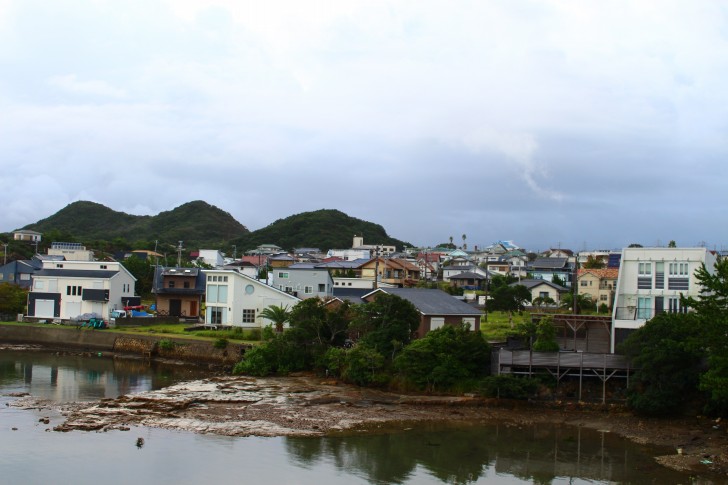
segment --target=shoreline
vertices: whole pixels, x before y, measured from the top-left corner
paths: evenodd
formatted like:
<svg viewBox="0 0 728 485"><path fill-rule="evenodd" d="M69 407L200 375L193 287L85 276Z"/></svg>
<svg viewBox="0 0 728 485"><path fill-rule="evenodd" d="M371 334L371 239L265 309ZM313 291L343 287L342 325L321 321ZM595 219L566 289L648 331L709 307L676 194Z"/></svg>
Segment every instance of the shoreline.
<svg viewBox="0 0 728 485"><path fill-rule="evenodd" d="M475 424L498 421L519 426L547 424L581 427L613 433L637 443L668 447L673 453L655 457L659 464L680 471L728 480L728 434L724 423L703 417L673 419L639 418L620 406L598 406L575 403L535 403L474 397L401 394L363 388L308 376L271 378L229 377L225 376L184 382L163 389L85 403L55 404L28 397L21 397L12 405L18 407L42 407L58 410L66 420L54 431L67 432L76 430L93 431L125 430L132 426L154 427L228 436L326 436L344 433L380 432L409 423Z"/></svg>

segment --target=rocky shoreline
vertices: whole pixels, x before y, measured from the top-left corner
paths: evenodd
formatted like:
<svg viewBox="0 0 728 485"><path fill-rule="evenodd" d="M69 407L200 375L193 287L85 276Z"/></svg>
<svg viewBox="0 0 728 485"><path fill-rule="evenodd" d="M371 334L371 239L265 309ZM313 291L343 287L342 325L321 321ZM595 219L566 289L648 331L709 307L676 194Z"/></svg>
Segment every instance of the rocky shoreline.
<svg viewBox="0 0 728 485"><path fill-rule="evenodd" d="M674 420L643 419L635 416L620 406L592 406L574 403L531 403L464 396L433 396L400 394L356 387L308 376L282 378L218 377L181 383L167 388L88 403L75 403L56 406L27 396L16 399L12 406L57 408L65 417L65 422L53 429L57 431L85 430L90 431L121 430L134 426L156 427L230 436L321 436L339 433L364 432L420 422L482 423L495 420L521 425L548 423L578 426L615 433L637 442L671 447L675 453L655 458L660 464L679 470L711 475L728 480L728 434L724 423L702 417Z"/></svg>

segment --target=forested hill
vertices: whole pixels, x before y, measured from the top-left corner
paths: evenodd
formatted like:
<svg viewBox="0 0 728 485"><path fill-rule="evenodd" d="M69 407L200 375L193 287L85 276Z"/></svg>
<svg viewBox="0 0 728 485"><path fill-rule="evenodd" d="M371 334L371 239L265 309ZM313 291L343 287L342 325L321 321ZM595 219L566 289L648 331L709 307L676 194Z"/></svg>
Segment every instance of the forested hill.
<svg viewBox="0 0 728 485"><path fill-rule="evenodd" d="M389 236L381 225L351 217L338 210L325 209L297 214L277 221L261 229L251 232L228 213L203 201L193 201L154 216L138 216L116 211L97 203L85 201L72 203L50 217L24 227L42 233L45 244L55 241L82 242L98 249L102 240L111 243L107 247L123 249L119 243L125 242L137 248L153 249L155 240L164 245L175 244L182 240L187 249L220 249L228 253L234 244L239 254L263 244L275 244L288 251L296 247L315 247L325 251L332 248L350 248L354 235L363 235L365 244L378 244L393 245L400 249L406 243Z"/></svg>
<svg viewBox="0 0 728 485"><path fill-rule="evenodd" d="M166 243L176 243L183 240L186 247L218 247L249 233L248 229L237 221L228 213L203 201L195 201L184 204L170 211L163 212L155 216L138 216L115 211L101 204L85 201L79 201L70 204L55 214L34 224L29 225L23 228L43 233L46 241L49 235L54 240L87 242L92 241L111 241L122 239L132 243L139 241L162 241Z"/></svg>
<svg viewBox="0 0 728 485"><path fill-rule="evenodd" d="M275 244L287 250L291 250L296 247L313 247L321 250L351 248L354 235L363 236L365 244L375 244L394 245L401 250L404 245L410 245L409 243L390 237L381 225L351 217L341 211L329 209L322 209L315 211L302 213L290 216L284 219L280 219L265 227L243 236L236 241L237 247L245 250L252 249L261 244Z"/></svg>

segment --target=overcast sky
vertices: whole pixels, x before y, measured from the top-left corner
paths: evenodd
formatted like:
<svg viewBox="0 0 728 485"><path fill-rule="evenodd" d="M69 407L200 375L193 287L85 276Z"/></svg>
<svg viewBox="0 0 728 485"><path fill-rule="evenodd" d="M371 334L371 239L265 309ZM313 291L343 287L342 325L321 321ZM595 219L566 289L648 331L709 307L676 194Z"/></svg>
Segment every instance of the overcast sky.
<svg viewBox="0 0 728 485"><path fill-rule="evenodd" d="M0 160L2 177L0 231L11 231L49 216L76 200L90 200L135 215L154 215L193 200L203 200L228 212L252 231L293 214L329 207L384 226L390 235L420 245L431 245L466 234L469 248L505 238L534 251L559 246L575 250L663 244L675 239L679 245L728 248L728 3L719 1L409 1L75 0L0 0Z"/></svg>

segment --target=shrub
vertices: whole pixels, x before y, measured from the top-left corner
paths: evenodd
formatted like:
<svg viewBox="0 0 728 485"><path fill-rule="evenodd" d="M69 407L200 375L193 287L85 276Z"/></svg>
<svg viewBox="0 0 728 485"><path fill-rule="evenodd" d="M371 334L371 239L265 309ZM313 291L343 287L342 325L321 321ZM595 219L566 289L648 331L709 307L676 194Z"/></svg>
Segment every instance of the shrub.
<svg viewBox="0 0 728 485"><path fill-rule="evenodd" d="M385 372L385 359L383 355L373 349L360 344L347 352L347 358L346 367L343 377L347 380L355 384L363 386L368 385L381 385L387 383L389 378Z"/></svg>
<svg viewBox="0 0 728 485"><path fill-rule="evenodd" d="M225 349L228 345L228 340L225 338L219 338L214 342L213 346L216 348L221 349Z"/></svg>
<svg viewBox="0 0 728 485"><path fill-rule="evenodd" d="M168 350L170 351L175 349L176 345L177 345L175 341L168 339L161 339L158 343L158 348L162 350Z"/></svg>
<svg viewBox="0 0 728 485"><path fill-rule="evenodd" d="M503 375L489 376L482 380L479 393L487 397L491 397L511 399L520 399L524 400L535 393L538 389L539 385L537 381L531 379L502 374Z"/></svg>

